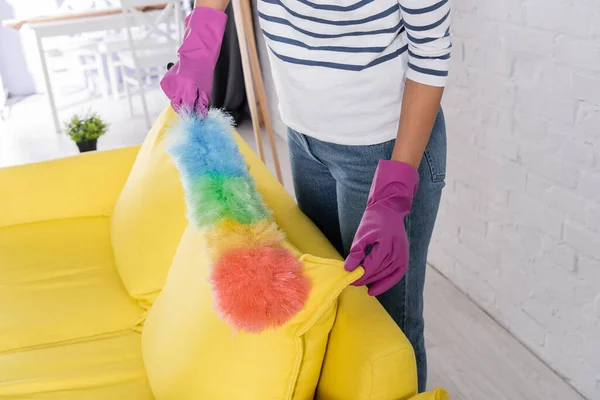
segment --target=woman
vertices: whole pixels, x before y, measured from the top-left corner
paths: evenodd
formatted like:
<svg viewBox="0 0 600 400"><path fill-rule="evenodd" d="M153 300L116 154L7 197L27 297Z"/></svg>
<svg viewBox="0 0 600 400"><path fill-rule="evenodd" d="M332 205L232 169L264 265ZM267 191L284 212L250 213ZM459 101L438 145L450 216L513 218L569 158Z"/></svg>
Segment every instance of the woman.
<svg viewBox="0 0 600 400"><path fill-rule="evenodd" d="M417 361L419 391L425 391L427 370L423 331L423 291L428 247L438 209L445 173L445 126L440 103L448 71L451 45L449 34L450 0L341 0L337 2L321 0L259 0L259 18L267 43L282 119L287 124L295 193L300 207L346 258L345 266L349 271L363 265L366 273L355 285L368 285L370 294L377 297L414 346ZM212 88L212 78L226 23L225 9L229 0L196 0L196 7L187 19L185 39L179 51L179 60L161 81L161 86L176 110L184 104L205 112Z"/></svg>

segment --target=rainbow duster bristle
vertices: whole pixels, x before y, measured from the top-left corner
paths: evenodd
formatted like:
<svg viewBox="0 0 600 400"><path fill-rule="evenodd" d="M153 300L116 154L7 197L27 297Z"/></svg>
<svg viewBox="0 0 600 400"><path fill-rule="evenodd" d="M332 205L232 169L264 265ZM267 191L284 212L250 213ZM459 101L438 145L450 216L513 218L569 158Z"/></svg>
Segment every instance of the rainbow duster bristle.
<svg viewBox="0 0 600 400"><path fill-rule="evenodd" d="M310 291L310 281L303 273L301 264L294 255L283 247L284 235L271 218L271 214L258 193L253 179L233 137L233 120L220 110L211 109L205 117L190 112L180 111L180 118L167 134L167 149L180 173L185 194L188 220L197 228L206 231L207 244L211 253L212 263L210 276L215 308L219 316L237 329L256 333L271 328L282 326L303 308Z"/></svg>

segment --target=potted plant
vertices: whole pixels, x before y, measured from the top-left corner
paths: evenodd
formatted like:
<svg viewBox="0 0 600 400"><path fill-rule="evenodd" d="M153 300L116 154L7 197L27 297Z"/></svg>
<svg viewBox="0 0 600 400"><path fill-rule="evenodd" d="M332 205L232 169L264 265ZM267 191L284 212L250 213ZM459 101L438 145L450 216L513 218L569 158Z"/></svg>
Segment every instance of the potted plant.
<svg viewBox="0 0 600 400"><path fill-rule="evenodd" d="M81 152L93 151L97 149L97 139L107 132L108 126L96 113L89 113L85 116L75 115L65 125L66 132L76 144Z"/></svg>

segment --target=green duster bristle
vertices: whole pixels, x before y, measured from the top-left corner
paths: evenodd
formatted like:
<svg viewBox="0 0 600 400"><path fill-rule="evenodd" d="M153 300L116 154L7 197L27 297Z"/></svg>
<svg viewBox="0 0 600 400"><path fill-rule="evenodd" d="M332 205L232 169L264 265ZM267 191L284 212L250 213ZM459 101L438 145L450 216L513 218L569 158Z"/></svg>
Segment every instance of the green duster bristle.
<svg viewBox="0 0 600 400"><path fill-rule="evenodd" d="M256 190L254 183L250 178L219 175L204 175L194 179L186 185L186 189L189 218L197 227L208 227L224 219L231 219L242 224L251 224L266 218L270 215Z"/></svg>

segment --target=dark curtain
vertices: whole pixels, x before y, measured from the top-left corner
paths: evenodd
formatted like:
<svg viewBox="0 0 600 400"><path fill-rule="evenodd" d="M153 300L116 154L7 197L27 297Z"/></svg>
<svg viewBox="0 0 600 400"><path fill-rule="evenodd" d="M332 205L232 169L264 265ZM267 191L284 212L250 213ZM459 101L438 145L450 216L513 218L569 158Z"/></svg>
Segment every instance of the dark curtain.
<svg viewBox="0 0 600 400"><path fill-rule="evenodd" d="M217 62L215 70L213 88L211 99L211 106L225 109L234 119L237 125L248 115L245 87L240 52L232 6L230 4L226 10L228 18L220 55ZM195 1L190 0L192 9Z"/></svg>

